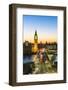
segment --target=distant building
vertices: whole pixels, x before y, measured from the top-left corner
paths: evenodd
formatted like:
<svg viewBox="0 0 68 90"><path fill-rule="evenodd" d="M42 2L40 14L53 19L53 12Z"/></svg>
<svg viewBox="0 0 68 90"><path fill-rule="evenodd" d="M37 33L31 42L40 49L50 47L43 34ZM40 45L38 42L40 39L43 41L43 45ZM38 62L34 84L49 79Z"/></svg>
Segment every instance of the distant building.
<svg viewBox="0 0 68 90"><path fill-rule="evenodd" d="M37 31L36 29L34 36L34 43L37 44L38 44L38 36Z"/></svg>
<svg viewBox="0 0 68 90"><path fill-rule="evenodd" d="M23 43L23 53L24 55L28 55L32 54L32 44L30 42L26 41Z"/></svg>
<svg viewBox="0 0 68 90"><path fill-rule="evenodd" d="M45 48L45 43L44 45L41 41L38 45L38 47L39 49L44 48Z"/></svg>
<svg viewBox="0 0 68 90"><path fill-rule="evenodd" d="M53 50L57 50L57 43L56 42L54 43L46 43L45 46L47 49Z"/></svg>
<svg viewBox="0 0 68 90"><path fill-rule="evenodd" d="M38 36L37 31L35 31L34 38L34 46L32 48L32 52L35 53L38 51Z"/></svg>

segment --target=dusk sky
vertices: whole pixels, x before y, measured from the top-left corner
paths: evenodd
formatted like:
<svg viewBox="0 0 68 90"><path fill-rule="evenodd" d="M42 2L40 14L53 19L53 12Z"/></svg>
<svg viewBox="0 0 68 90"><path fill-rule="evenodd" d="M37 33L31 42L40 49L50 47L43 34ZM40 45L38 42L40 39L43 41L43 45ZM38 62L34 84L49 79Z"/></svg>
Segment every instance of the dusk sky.
<svg viewBox="0 0 68 90"><path fill-rule="evenodd" d="M42 42L45 43L46 41L49 42L56 42L57 40L57 16L39 16L35 15L37 16L33 15L35 16L31 15L24 15L23 18L24 26L23 24L24 29L23 27L24 31L24 42L26 40L27 41L34 42L34 36L35 30L37 30L38 38L38 42Z"/></svg>

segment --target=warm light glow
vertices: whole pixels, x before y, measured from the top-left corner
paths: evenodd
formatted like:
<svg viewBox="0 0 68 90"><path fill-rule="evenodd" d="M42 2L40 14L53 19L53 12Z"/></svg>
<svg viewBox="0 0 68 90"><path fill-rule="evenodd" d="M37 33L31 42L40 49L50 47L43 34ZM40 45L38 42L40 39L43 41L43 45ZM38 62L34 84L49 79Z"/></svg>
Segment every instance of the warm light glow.
<svg viewBox="0 0 68 90"><path fill-rule="evenodd" d="M24 41L28 41L32 43L34 43L34 38L35 30L37 30L38 38L38 43L43 42L41 43L51 42L49 43L56 42L57 42L57 16L36 16L28 15L24 15Z"/></svg>
<svg viewBox="0 0 68 90"><path fill-rule="evenodd" d="M45 42L50 43L56 42L57 44L57 40L52 39L44 40L40 40L42 39L38 40L38 43L42 42L43 43L47 43ZM32 40L25 40L32 43L34 43L34 41Z"/></svg>
<svg viewBox="0 0 68 90"><path fill-rule="evenodd" d="M38 45L36 44L34 44L34 48L33 46L32 50L35 54L38 50Z"/></svg>

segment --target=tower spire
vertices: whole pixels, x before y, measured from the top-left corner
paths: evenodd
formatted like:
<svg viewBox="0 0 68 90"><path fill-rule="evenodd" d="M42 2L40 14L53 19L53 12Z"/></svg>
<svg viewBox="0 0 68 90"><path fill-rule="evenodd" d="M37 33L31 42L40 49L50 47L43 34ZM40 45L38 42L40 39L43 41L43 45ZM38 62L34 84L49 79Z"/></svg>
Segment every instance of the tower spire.
<svg viewBox="0 0 68 90"><path fill-rule="evenodd" d="M35 30L34 39L34 43L33 52L36 53L38 49L38 37L37 30Z"/></svg>
<svg viewBox="0 0 68 90"><path fill-rule="evenodd" d="M34 43L38 43L38 39L37 30L35 30L34 39Z"/></svg>

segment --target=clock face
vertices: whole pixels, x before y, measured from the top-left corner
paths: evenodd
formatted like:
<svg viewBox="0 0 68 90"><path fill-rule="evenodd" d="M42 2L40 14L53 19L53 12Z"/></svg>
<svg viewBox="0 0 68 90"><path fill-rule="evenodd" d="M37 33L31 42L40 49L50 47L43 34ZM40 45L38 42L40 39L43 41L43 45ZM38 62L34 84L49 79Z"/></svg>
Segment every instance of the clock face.
<svg viewBox="0 0 68 90"><path fill-rule="evenodd" d="M35 39L37 39L37 36L35 36Z"/></svg>

